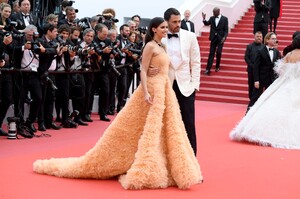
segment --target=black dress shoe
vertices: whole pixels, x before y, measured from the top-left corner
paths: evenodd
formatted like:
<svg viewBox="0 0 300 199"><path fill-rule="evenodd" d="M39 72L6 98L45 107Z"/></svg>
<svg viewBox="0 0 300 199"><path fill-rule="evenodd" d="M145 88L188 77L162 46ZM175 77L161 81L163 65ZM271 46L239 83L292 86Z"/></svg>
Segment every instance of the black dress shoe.
<svg viewBox="0 0 300 199"><path fill-rule="evenodd" d="M44 124L42 123L43 124L38 124L38 130L41 131L46 131L46 128Z"/></svg>
<svg viewBox="0 0 300 199"><path fill-rule="evenodd" d="M206 75L210 75L210 71L208 70L206 70L204 74Z"/></svg>
<svg viewBox="0 0 300 199"><path fill-rule="evenodd" d="M8 136L8 133L6 132L1 128L0 129L0 136Z"/></svg>
<svg viewBox="0 0 300 199"><path fill-rule="evenodd" d="M31 134L35 133L36 131L37 133L36 127L35 129L34 123L30 122L31 121L26 121L24 125L28 128Z"/></svg>
<svg viewBox="0 0 300 199"><path fill-rule="evenodd" d="M215 71L215 72L219 72L220 70L220 68L216 68Z"/></svg>
<svg viewBox="0 0 300 199"><path fill-rule="evenodd" d="M49 129L60 130L62 127L58 125L53 122L51 124L47 124L45 125L46 129Z"/></svg>
<svg viewBox="0 0 300 199"><path fill-rule="evenodd" d="M75 122L79 125L86 126L88 126L87 122L86 124L82 119L77 119L73 121Z"/></svg>
<svg viewBox="0 0 300 199"><path fill-rule="evenodd" d="M17 128L17 134L20 135L25 138L33 138L34 134L32 134L25 129L27 127L23 128L25 127L21 127Z"/></svg>
<svg viewBox="0 0 300 199"><path fill-rule="evenodd" d="M110 110L106 113L109 115L114 115L115 114L114 111Z"/></svg>
<svg viewBox="0 0 300 199"><path fill-rule="evenodd" d="M110 122L111 121L107 116L104 116L100 117L100 120Z"/></svg>
<svg viewBox="0 0 300 199"><path fill-rule="evenodd" d="M82 121L89 122L93 122L93 121L90 117L89 115L85 115L82 117Z"/></svg>
<svg viewBox="0 0 300 199"><path fill-rule="evenodd" d="M57 117L55 121L57 122L61 122L61 118L59 117Z"/></svg>

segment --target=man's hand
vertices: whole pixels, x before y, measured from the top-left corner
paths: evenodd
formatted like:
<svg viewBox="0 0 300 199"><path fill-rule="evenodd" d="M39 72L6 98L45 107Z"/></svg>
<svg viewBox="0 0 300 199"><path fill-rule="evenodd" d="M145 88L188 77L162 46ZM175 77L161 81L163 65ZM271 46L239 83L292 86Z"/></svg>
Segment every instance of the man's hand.
<svg viewBox="0 0 300 199"><path fill-rule="evenodd" d="M41 53L45 53L46 51L46 49L41 45L43 44L39 43Z"/></svg>
<svg viewBox="0 0 300 199"><path fill-rule="evenodd" d="M150 77L156 76L160 71L160 69L159 68L152 65L150 65L148 69L147 75Z"/></svg>
<svg viewBox="0 0 300 199"><path fill-rule="evenodd" d="M222 44L225 42L226 38L224 36L221 41L221 45Z"/></svg>
<svg viewBox="0 0 300 199"><path fill-rule="evenodd" d="M206 17L206 14L202 12L202 17L204 21Z"/></svg>
<svg viewBox="0 0 300 199"><path fill-rule="evenodd" d="M6 45L8 45L12 43L13 39L11 35L7 36L6 35L3 39L3 43Z"/></svg>
<svg viewBox="0 0 300 199"><path fill-rule="evenodd" d="M257 82L254 82L254 87L258 89L259 89L260 83L259 85L259 81L255 81Z"/></svg>
<svg viewBox="0 0 300 199"><path fill-rule="evenodd" d="M24 49L30 50L31 48L31 42L26 42L24 45Z"/></svg>

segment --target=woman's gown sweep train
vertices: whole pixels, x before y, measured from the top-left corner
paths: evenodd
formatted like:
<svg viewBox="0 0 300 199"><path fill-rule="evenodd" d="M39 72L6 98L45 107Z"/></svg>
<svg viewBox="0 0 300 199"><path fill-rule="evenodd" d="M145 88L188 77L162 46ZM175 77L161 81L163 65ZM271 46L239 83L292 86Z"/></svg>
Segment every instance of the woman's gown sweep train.
<svg viewBox="0 0 300 199"><path fill-rule="evenodd" d="M300 62L294 63L286 63L281 60L279 60L275 69L279 76L265 91L247 114L233 130L230 134L231 139L236 140L244 140L257 143L263 145L268 145L279 148L300 149Z"/></svg>
<svg viewBox="0 0 300 199"><path fill-rule="evenodd" d="M160 68L160 73L153 77L148 77L147 84L149 92L153 100L153 104L150 105L144 101L144 93L141 86L138 87L126 105L111 124L105 131L94 147L81 157L57 158L53 158L46 160L38 160L34 162L33 167L34 172L62 177L73 178L82 178L105 179L119 175L119 181L125 189L160 188L164 188L170 186L177 186L181 189L189 188L191 185L203 182L200 167L191 147L182 121L179 106L171 84L168 77L169 59L165 52L153 57L150 64Z"/></svg>

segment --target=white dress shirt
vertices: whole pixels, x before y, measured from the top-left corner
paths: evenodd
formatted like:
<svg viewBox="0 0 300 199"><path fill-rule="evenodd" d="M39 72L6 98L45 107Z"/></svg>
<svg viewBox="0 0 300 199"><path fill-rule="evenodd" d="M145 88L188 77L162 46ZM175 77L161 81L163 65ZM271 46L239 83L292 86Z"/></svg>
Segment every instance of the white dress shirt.
<svg viewBox="0 0 300 199"><path fill-rule="evenodd" d="M177 69L180 65L182 62L181 52L180 37L179 33L177 33L178 35L178 37L172 37L169 39L167 39L167 51L169 56L171 60L172 66L173 64L174 69Z"/></svg>

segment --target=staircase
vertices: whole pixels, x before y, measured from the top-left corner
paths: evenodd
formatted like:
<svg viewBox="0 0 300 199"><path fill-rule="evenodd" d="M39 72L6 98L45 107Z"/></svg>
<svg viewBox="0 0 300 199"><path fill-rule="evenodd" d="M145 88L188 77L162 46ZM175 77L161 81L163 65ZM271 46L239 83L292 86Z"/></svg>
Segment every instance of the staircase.
<svg viewBox="0 0 300 199"><path fill-rule="evenodd" d="M238 22L228 35L223 48L220 68L220 72L215 72L215 59L212 68L210 76L205 76L204 73L207 63L210 42L208 38L209 36L209 32L203 32L200 38L198 37L201 53L201 69L200 92L197 92L196 99L200 100L220 102L243 104L248 104L249 101L248 96L248 90L246 64L244 60L244 55L247 45L253 41L253 21L255 13L253 6L252 6ZM300 0L283 0L283 4L282 17L279 18L276 31L279 44L278 48L280 52L288 45L291 43L292 35L296 30L300 30L300 21L298 20L300 17Z"/></svg>

